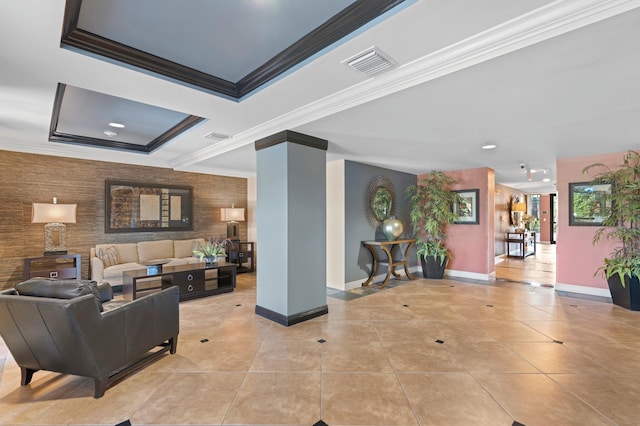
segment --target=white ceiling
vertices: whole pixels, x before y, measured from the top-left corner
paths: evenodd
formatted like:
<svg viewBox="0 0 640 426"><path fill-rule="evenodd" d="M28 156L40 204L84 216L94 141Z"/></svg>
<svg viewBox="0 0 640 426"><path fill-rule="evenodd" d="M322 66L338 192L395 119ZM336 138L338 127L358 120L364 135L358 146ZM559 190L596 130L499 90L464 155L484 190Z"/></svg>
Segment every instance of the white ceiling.
<svg viewBox="0 0 640 426"><path fill-rule="evenodd" d="M0 32L0 149L173 168L206 173L245 176L255 175L254 140L288 129L329 140L328 161L346 159L418 174L433 169L449 170L482 167L495 168L497 182L529 192L554 192L555 160L562 158L639 148L640 132L640 0L519 1L507 0L419 0L408 4L371 27L337 45L239 103L96 58L59 48L65 0L23 0L0 3L0 15L4 17ZM47 142L56 86L58 82L209 119L149 155ZM373 45L398 62L396 68L368 79L340 62ZM550 183L541 183L542 173L535 173L531 183L520 167L521 162L534 169L549 168ZM215 145L202 136L211 131L232 137ZM479 148L486 140L497 144L496 150L483 151Z"/></svg>

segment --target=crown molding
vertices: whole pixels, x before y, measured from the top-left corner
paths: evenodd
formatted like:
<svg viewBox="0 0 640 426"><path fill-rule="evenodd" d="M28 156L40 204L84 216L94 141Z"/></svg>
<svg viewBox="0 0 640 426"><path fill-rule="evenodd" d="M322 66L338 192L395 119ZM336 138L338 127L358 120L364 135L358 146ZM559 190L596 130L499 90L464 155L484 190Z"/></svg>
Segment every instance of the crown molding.
<svg viewBox="0 0 640 426"><path fill-rule="evenodd" d="M257 140L281 131L294 128L325 117L441 77L515 51L640 7L640 0L558 0L551 3L417 59L396 69L343 90L289 112L231 137L222 143L207 147L169 162L173 168L179 169L253 143Z"/></svg>

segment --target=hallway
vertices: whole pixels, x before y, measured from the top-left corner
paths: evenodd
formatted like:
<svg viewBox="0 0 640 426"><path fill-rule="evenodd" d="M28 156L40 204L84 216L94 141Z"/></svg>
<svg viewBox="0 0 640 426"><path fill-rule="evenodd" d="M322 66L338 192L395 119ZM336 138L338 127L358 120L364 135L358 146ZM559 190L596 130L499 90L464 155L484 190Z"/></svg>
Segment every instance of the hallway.
<svg viewBox="0 0 640 426"><path fill-rule="evenodd" d="M500 281L504 280L553 287L556 283L556 244L551 244L538 242L536 245L536 254L523 259L512 257L497 257L495 266L496 276L496 280Z"/></svg>

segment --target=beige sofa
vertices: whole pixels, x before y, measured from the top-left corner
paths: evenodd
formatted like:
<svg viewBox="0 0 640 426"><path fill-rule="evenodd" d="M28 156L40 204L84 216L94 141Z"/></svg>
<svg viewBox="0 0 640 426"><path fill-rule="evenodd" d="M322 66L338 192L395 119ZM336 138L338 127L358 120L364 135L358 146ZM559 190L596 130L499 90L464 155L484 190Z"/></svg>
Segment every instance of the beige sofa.
<svg viewBox="0 0 640 426"><path fill-rule="evenodd" d="M199 263L199 258L193 256L192 250L194 246L205 242L204 238L197 239L146 241L142 242L117 244L109 243L96 245L90 252L90 271L91 279L100 282L107 281L113 286L122 286L123 280L123 272L128 270L143 269L145 265L157 261L169 261L166 265L170 266L191 263Z"/></svg>

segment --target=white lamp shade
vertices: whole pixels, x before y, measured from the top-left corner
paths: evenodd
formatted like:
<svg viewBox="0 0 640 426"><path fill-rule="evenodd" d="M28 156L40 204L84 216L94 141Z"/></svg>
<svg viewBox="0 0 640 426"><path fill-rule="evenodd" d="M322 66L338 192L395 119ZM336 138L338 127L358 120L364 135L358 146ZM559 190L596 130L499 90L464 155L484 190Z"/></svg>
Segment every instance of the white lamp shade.
<svg viewBox="0 0 640 426"><path fill-rule="evenodd" d="M32 216L32 223L76 223L76 214L77 204L57 204L37 203L33 203Z"/></svg>
<svg viewBox="0 0 640 426"><path fill-rule="evenodd" d="M221 221L244 221L244 208L221 208Z"/></svg>

